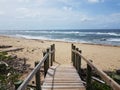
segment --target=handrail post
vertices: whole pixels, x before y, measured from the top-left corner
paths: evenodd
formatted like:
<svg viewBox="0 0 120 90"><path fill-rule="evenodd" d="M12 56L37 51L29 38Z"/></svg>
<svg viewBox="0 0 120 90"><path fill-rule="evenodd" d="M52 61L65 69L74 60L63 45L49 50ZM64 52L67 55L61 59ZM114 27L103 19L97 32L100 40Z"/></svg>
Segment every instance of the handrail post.
<svg viewBox="0 0 120 90"><path fill-rule="evenodd" d="M73 48L74 45L72 43L71 48L71 62L73 62L73 58L74 59L73 57L73 52L74 54L73 50L72 52Z"/></svg>
<svg viewBox="0 0 120 90"><path fill-rule="evenodd" d="M47 71L49 68L49 51L50 49L48 47L47 52L48 56L46 62L47 60Z"/></svg>
<svg viewBox="0 0 120 90"><path fill-rule="evenodd" d="M92 69L87 63L87 78L86 82L87 82L86 90L92 90L91 86L92 74Z"/></svg>
<svg viewBox="0 0 120 90"><path fill-rule="evenodd" d="M44 78L46 76L47 72L47 60L45 60L44 63ZM43 52L43 58L46 54L46 52Z"/></svg>
<svg viewBox="0 0 120 90"><path fill-rule="evenodd" d="M55 61L55 51L53 54L53 61ZM53 44L53 50L55 50L55 44Z"/></svg>
<svg viewBox="0 0 120 90"><path fill-rule="evenodd" d="M75 66L75 52L73 52L73 66ZM75 50L75 46L73 46L73 50Z"/></svg>
<svg viewBox="0 0 120 90"><path fill-rule="evenodd" d="M53 53L51 53L51 67L53 64ZM51 45L51 51L53 51L53 45Z"/></svg>
<svg viewBox="0 0 120 90"><path fill-rule="evenodd" d="M81 73L81 56L79 54L78 64L79 68L78 66L78 72L80 76ZM79 53L82 53L81 49L80 51L79 49Z"/></svg>
<svg viewBox="0 0 120 90"><path fill-rule="evenodd" d="M76 55L76 62L75 60L76 67L77 72L78 70L78 60L79 58L77 52ZM76 48L76 51L78 51L78 48Z"/></svg>
<svg viewBox="0 0 120 90"><path fill-rule="evenodd" d="M35 77L36 83L36 90L41 90L41 86L40 73L40 68L36 73ZM40 62L35 62L35 66L38 66L36 65Z"/></svg>
<svg viewBox="0 0 120 90"><path fill-rule="evenodd" d="M77 53L75 53L75 60L74 61L75 67L76 69L76 65L77 57ZM76 50L76 45L75 47L75 52Z"/></svg>

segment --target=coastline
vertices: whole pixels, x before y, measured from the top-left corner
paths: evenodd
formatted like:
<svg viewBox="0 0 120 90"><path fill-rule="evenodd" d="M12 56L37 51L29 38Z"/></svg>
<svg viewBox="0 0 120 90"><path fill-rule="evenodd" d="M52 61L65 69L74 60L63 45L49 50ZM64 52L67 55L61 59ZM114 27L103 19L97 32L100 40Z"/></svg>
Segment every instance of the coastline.
<svg viewBox="0 0 120 90"><path fill-rule="evenodd" d="M20 38L5 36L1 36L0 34L0 39L1 45L12 45L14 47L24 48L24 50L16 52L10 52L10 54L15 54L19 57L27 58L27 63L31 64L31 67L34 67L34 63L36 60L40 60L42 57L42 52L52 44L55 44L56 46L56 61L61 64L70 64L71 62L71 44L72 42L58 41L48 40L30 39ZM93 63L101 69L104 70L111 70L120 69L119 64L120 66L120 46L109 45L93 44L85 43L73 42L75 45L82 50L82 54L88 59L94 60L93 61ZM82 66L84 67L86 65L83 61Z"/></svg>
<svg viewBox="0 0 120 90"><path fill-rule="evenodd" d="M16 38L20 39L33 40L43 41L56 42L60 42L69 43L80 44L93 45L107 46L112 47L120 47L119 45L115 45L105 44L101 44L93 43L91 42L92 43L85 42L87 43L83 42L78 41L80 42L78 42L74 41L76 42L70 41L58 40L54 40L40 39L31 39L33 38L29 39L24 37L19 37L6 35L0 35L0 37L5 37Z"/></svg>
<svg viewBox="0 0 120 90"><path fill-rule="evenodd" d="M114 31L116 30L99 30L95 29L97 30L86 30L88 31L84 30L36 30L38 31L34 30L13 30L9 32L9 30L2 30L0 31L1 35L7 35L11 37L23 38L30 39L37 39L44 40L57 41L77 43L80 42L78 43L93 44L108 45L116 46L120 46L120 31L118 30Z"/></svg>

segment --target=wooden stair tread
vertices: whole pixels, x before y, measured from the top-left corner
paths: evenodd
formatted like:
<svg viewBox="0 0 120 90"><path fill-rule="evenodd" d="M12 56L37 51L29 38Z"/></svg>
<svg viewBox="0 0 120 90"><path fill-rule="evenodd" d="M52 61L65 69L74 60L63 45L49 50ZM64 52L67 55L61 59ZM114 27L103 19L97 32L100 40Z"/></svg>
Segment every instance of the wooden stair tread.
<svg viewBox="0 0 120 90"><path fill-rule="evenodd" d="M60 66L58 67L54 66L50 67L45 78L42 88L42 90L85 90L85 86L84 86L82 81L79 76L76 70L73 66L69 65L70 66Z"/></svg>
<svg viewBox="0 0 120 90"><path fill-rule="evenodd" d="M44 88L68 88L66 89L71 88L83 88L85 86L77 86L79 85L75 86L76 85L72 86L65 85L67 86L63 85L64 86L56 85L51 86L53 85L49 86L45 85L41 87Z"/></svg>
<svg viewBox="0 0 120 90"><path fill-rule="evenodd" d="M84 87L82 88L67 88L69 89L66 88L62 89L64 88L59 89L61 88L57 89L59 88L55 89L57 88L51 88L53 89L49 88L45 89L47 88L41 89L43 90L54 90L52 89L57 90L86 90Z"/></svg>
<svg viewBox="0 0 120 90"><path fill-rule="evenodd" d="M63 87L57 86L59 87L55 86L57 87L42 87L42 90L86 90L84 86L82 87L71 87L73 86L70 87L66 86L68 87Z"/></svg>

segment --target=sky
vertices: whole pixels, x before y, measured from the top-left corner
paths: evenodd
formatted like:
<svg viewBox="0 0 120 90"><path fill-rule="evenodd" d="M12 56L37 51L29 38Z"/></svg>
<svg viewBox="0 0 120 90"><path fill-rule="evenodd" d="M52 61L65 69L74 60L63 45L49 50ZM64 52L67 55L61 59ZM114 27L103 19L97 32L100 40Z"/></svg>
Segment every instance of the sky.
<svg viewBox="0 0 120 90"><path fill-rule="evenodd" d="M0 0L0 30L32 30L51 29L120 29L120 0Z"/></svg>

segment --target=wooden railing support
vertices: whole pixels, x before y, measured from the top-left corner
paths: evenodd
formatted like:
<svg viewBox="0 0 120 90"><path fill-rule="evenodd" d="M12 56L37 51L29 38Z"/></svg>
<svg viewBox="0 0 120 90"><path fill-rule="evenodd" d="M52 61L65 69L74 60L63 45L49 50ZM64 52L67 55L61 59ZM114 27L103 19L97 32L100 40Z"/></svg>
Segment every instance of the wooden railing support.
<svg viewBox="0 0 120 90"><path fill-rule="evenodd" d="M36 72L35 76L36 84L36 90L41 90L41 84L40 73L40 69ZM35 62L35 67L36 67L39 62Z"/></svg>
<svg viewBox="0 0 120 90"><path fill-rule="evenodd" d="M73 52L73 66L75 66L75 52ZM73 50L75 50L75 46L73 46Z"/></svg>
<svg viewBox="0 0 120 90"><path fill-rule="evenodd" d="M73 62L74 56L73 58L73 53L75 53L71 51L71 62ZM71 47L72 49L70 50L72 50L74 45L72 43Z"/></svg>
<svg viewBox="0 0 120 90"><path fill-rule="evenodd" d="M86 81L87 83L86 90L92 90L91 84L92 76L92 69L87 63L87 77Z"/></svg>
<svg viewBox="0 0 120 90"><path fill-rule="evenodd" d="M49 68L49 64L50 66L49 62L49 58L50 60L49 55L50 57L49 52L50 48L47 49L48 56L46 60L47 62L47 71Z"/></svg>
<svg viewBox="0 0 120 90"><path fill-rule="evenodd" d="M47 72L47 60L45 60L44 63L44 78L46 76ZM43 58L46 54L46 52L43 52Z"/></svg>
<svg viewBox="0 0 120 90"><path fill-rule="evenodd" d="M81 73L81 57L87 64L87 81L86 79L87 83L87 87L86 90L92 90L91 83L92 75L91 77L92 73L92 69L96 71L98 73L96 74L100 74L99 75L106 83L108 85L111 87L112 87L113 90L120 90L120 85L117 83L105 73L100 69L95 66L92 62L88 60L83 56L81 55L81 51L79 51L75 50L75 46L73 45L71 46L73 46L72 50L71 50L73 54L73 59L72 57L73 63L74 68L75 66L75 54L77 53L80 57L80 59L78 61L80 60L80 68L79 66L80 70L80 72L78 69L80 75Z"/></svg>
<svg viewBox="0 0 120 90"><path fill-rule="evenodd" d="M46 50L44 53L43 51L43 56L42 60L39 61L41 62L35 62L35 66L36 66L31 72L28 76L27 78L26 76L26 78L23 82L18 88L17 90L25 90L28 84L31 80L33 77L34 75L36 79L36 90L41 90L41 86L40 83L41 85L40 78L40 68L42 68L43 63L44 65L44 78L46 76L47 72L48 69L50 64L49 63L49 59L52 59L48 57L50 56L48 55L52 54L53 56L54 61L55 59L55 45L53 45L53 50L51 51L50 52L48 48L46 53Z"/></svg>
<svg viewBox="0 0 120 90"><path fill-rule="evenodd" d="M81 74L81 57L82 56L78 55L78 71L79 77ZM79 53L81 53L81 50L79 50Z"/></svg>
<svg viewBox="0 0 120 90"><path fill-rule="evenodd" d="M76 54L76 61L75 62L77 72L78 70L78 66L79 68L78 63L79 57L77 53ZM76 51L78 51L78 48L76 48Z"/></svg>
<svg viewBox="0 0 120 90"><path fill-rule="evenodd" d="M55 51L53 54L53 61L55 61ZM53 50L55 50L55 44L53 44Z"/></svg>
<svg viewBox="0 0 120 90"><path fill-rule="evenodd" d="M53 53L51 53L51 61L50 59L51 63L51 67L53 64ZM51 51L55 50L53 49L53 45L51 45Z"/></svg>
<svg viewBox="0 0 120 90"><path fill-rule="evenodd" d="M77 60L76 56L77 58L77 53L75 53L75 55L74 66L76 69L76 58ZM75 49L76 51L76 47L75 45Z"/></svg>

